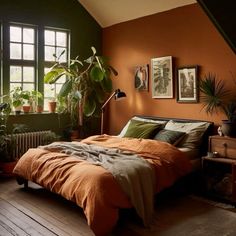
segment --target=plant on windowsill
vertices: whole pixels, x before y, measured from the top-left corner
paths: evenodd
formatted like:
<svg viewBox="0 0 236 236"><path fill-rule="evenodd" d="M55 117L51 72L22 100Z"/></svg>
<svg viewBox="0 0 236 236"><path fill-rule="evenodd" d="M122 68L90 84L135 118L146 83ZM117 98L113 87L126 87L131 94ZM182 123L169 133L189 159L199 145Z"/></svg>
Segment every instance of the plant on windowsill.
<svg viewBox="0 0 236 236"><path fill-rule="evenodd" d="M108 62L103 56L98 56L94 47L92 47L92 56L91 56L85 60L81 61L78 56L74 59L71 59L69 64L61 63L58 61L64 52L57 58L55 64L45 76L44 79L45 83L53 84L62 76L66 75L66 81L63 85L58 95L60 97L65 99L65 104L64 111L70 113L72 128L77 129L83 125L83 116L89 117L93 116L95 117L99 117L101 113L101 107L104 102L109 94L112 90L112 85L111 74L116 75L118 74L114 68L108 64Z"/></svg>
<svg viewBox="0 0 236 236"><path fill-rule="evenodd" d="M32 90L30 94L31 100L31 104L34 112L41 113L43 112L43 107L42 105L43 101L43 97L42 93L36 90Z"/></svg>
<svg viewBox="0 0 236 236"><path fill-rule="evenodd" d="M21 93L23 99L23 103L22 108L24 113L28 113L32 111L32 107L31 96L29 91L22 91L22 95Z"/></svg>
<svg viewBox="0 0 236 236"><path fill-rule="evenodd" d="M227 89L223 80L218 80L215 74L214 74L208 73L210 74L205 75L203 79L200 80L200 85L199 83L200 90L203 94L202 97L204 105L205 111L209 114L218 113L218 111L222 111L225 115L227 118L227 120L222 120L222 123L221 128L224 135L229 136L236 136L236 100L235 96L231 91Z"/></svg>
<svg viewBox="0 0 236 236"><path fill-rule="evenodd" d="M21 87L16 87L11 91L10 92L10 96L11 102L16 114L20 114L22 109L22 107L24 103L23 92Z"/></svg>

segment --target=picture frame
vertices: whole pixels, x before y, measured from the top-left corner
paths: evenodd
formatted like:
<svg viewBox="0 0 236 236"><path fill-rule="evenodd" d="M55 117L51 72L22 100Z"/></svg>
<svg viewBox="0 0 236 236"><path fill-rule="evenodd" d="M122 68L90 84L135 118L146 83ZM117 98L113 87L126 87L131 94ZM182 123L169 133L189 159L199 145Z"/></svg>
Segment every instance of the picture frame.
<svg viewBox="0 0 236 236"><path fill-rule="evenodd" d="M186 66L178 68L177 69L177 102L182 103L197 103L198 101L198 93L199 95L198 86L198 82L197 78L198 66L196 65L192 66Z"/></svg>
<svg viewBox="0 0 236 236"><path fill-rule="evenodd" d="M164 56L166 57L152 58L151 60L151 64L152 84L152 98L173 98L173 74L172 69L173 71L172 64L172 56Z"/></svg>
<svg viewBox="0 0 236 236"><path fill-rule="evenodd" d="M140 91L148 91L149 83L149 66L147 63L146 65L142 65L138 66L135 67L134 76L134 83L135 89L139 90Z"/></svg>

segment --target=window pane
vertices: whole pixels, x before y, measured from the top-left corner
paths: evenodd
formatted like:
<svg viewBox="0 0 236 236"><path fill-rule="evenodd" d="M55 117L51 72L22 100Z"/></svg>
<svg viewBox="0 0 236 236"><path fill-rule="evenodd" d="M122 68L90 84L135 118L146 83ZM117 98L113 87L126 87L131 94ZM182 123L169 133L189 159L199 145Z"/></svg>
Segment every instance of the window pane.
<svg viewBox="0 0 236 236"><path fill-rule="evenodd" d="M59 46L64 46L64 48L67 44L67 36L66 38L67 34L63 32L56 32L56 45Z"/></svg>
<svg viewBox="0 0 236 236"><path fill-rule="evenodd" d="M10 41L19 42L23 41L22 40L22 37L21 32L22 34L21 27L10 26Z"/></svg>
<svg viewBox="0 0 236 236"><path fill-rule="evenodd" d="M26 82L33 82L35 81L34 76L34 67L23 67L23 81Z"/></svg>
<svg viewBox="0 0 236 236"><path fill-rule="evenodd" d="M56 97L54 96L55 92L55 84L49 85L51 84L44 84L44 96L47 97Z"/></svg>
<svg viewBox="0 0 236 236"><path fill-rule="evenodd" d="M64 51L65 51L63 55L60 57L59 61L62 62L66 62L67 60L66 61L67 57L67 52L66 48L56 48L56 53L57 57Z"/></svg>
<svg viewBox="0 0 236 236"><path fill-rule="evenodd" d="M15 43L10 43L10 59L22 59L21 56L21 44Z"/></svg>
<svg viewBox="0 0 236 236"><path fill-rule="evenodd" d="M34 60L34 45L30 45L24 44L23 47L23 59L26 60Z"/></svg>
<svg viewBox="0 0 236 236"><path fill-rule="evenodd" d="M34 29L28 28L23 28L23 42L26 43L34 43Z"/></svg>
<svg viewBox="0 0 236 236"><path fill-rule="evenodd" d="M34 84L32 83L24 83L23 86L23 90L26 91L30 91L34 90Z"/></svg>
<svg viewBox="0 0 236 236"><path fill-rule="evenodd" d="M13 82L21 82L22 74L22 68L19 66L10 66L10 81Z"/></svg>
<svg viewBox="0 0 236 236"><path fill-rule="evenodd" d="M55 54L55 48L54 47L46 46L45 47L45 60L48 61L55 61L55 57L52 55Z"/></svg>
<svg viewBox="0 0 236 236"><path fill-rule="evenodd" d="M14 88L18 87L21 87L21 83L10 83L10 90L11 92Z"/></svg>
<svg viewBox="0 0 236 236"><path fill-rule="evenodd" d="M48 45L55 45L55 32L50 30L45 30L45 44Z"/></svg>

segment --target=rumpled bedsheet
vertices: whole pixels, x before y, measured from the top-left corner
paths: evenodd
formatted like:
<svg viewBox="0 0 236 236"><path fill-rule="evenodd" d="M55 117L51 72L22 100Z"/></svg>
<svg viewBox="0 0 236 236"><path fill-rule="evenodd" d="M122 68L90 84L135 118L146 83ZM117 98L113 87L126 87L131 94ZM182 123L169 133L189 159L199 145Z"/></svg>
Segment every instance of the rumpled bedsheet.
<svg viewBox="0 0 236 236"><path fill-rule="evenodd" d="M111 173L102 167L86 161L78 159L77 157L63 153L36 148L37 149L30 149L20 158L13 172L20 177L34 182L53 192L57 193L74 202L83 209L89 226L96 235L107 235L114 227L118 219L119 208L132 208L132 203L115 179ZM121 138L105 135L93 136L83 140L82 143L97 145L110 148L118 148L122 150L134 152L147 160L155 171L156 180L155 193L160 192L161 190L170 186L178 179L191 171L191 165L187 157L180 151L172 145L162 142L147 139Z"/></svg>

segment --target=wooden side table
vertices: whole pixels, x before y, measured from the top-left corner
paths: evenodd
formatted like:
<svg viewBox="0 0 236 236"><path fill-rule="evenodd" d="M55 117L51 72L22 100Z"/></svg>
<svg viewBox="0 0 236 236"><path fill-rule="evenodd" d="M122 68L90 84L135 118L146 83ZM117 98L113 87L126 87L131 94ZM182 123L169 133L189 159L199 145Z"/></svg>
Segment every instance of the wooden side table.
<svg viewBox="0 0 236 236"><path fill-rule="evenodd" d="M236 138L221 136L216 135L214 136L210 136L209 139L209 145L208 150L211 152L217 152L218 154L218 156L227 158L236 159Z"/></svg>
<svg viewBox="0 0 236 236"><path fill-rule="evenodd" d="M230 173L232 177L232 192L230 197L226 196L216 196L227 200L229 200L234 203L236 203L236 159L232 159L219 157L211 157L205 156L203 157L202 158L202 166L204 175L207 179L212 173L212 168L215 172L213 173L217 173L217 168L219 168L218 176L222 175L221 174L220 172L223 171L224 173L223 169L227 170L226 171L225 173ZM208 187L207 191L211 192L211 189L209 189L213 186L208 186ZM217 176L216 175L212 177L215 178L216 183L217 181ZM208 172L209 169L211 169L211 173ZM217 164L218 162L218 165L214 165ZM222 168L225 167L227 168Z"/></svg>

